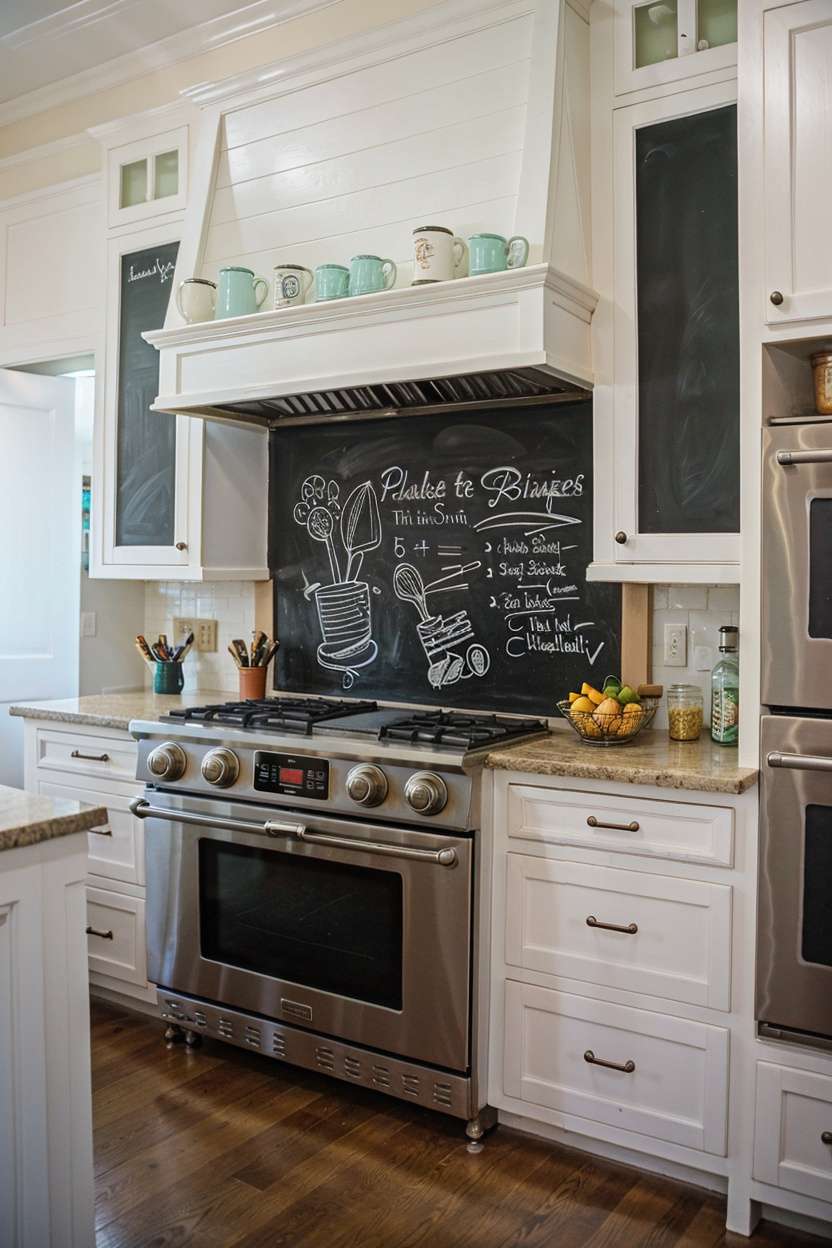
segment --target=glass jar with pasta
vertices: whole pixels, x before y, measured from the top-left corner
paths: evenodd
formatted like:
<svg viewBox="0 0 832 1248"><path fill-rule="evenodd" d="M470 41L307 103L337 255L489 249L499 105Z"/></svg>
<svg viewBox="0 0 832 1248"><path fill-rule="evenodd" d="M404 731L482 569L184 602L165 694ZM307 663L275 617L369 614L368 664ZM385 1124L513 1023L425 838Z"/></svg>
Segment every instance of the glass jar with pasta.
<svg viewBox="0 0 832 1248"><path fill-rule="evenodd" d="M670 739L678 741L693 741L699 738L703 724L703 692L698 686L687 684L673 684L668 691L668 722Z"/></svg>

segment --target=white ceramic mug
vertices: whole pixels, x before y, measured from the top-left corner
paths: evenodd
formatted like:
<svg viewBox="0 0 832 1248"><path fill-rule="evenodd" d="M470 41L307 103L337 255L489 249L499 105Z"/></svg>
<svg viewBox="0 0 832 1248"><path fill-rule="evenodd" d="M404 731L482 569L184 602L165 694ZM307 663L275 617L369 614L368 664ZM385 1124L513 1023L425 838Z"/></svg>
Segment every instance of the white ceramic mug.
<svg viewBox="0 0 832 1248"><path fill-rule="evenodd" d="M196 323L214 319L216 298L216 284L206 279L190 278L181 282L176 293L176 305L183 319L188 323Z"/></svg>
<svg viewBox="0 0 832 1248"><path fill-rule="evenodd" d="M301 304L305 302L314 280L313 272L303 266L288 264L275 267L273 271L273 305L275 309Z"/></svg>
<svg viewBox="0 0 832 1248"><path fill-rule="evenodd" d="M467 246L464 240L455 236L450 229L440 226L424 226L413 230L414 254L414 275L412 284L422 284L448 280L465 275L467 270Z"/></svg>

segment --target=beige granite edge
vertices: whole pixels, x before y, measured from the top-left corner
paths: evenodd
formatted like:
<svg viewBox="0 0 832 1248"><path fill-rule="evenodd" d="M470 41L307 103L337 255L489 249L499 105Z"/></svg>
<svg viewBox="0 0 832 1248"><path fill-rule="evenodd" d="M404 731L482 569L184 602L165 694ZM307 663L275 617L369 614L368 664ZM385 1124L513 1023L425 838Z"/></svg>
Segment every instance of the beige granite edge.
<svg viewBox="0 0 832 1248"><path fill-rule="evenodd" d="M0 823L7 823L10 815L23 820L18 826L0 826L0 852L36 845L43 842L99 827L107 822L108 815L104 807L81 807L79 803L38 797L20 792L20 814L16 814L16 809L8 810L5 795L9 790L0 790ZM78 806L76 810L67 810L60 812L26 815L27 809L32 811L47 803L51 806Z"/></svg>
<svg viewBox="0 0 832 1248"><path fill-rule="evenodd" d="M60 711L23 705L14 705L9 707L9 715L14 716L63 723L73 723L104 727L127 731L130 720L138 717L132 716L126 718L118 715L79 711Z"/></svg>
<svg viewBox="0 0 832 1248"><path fill-rule="evenodd" d="M753 787L758 777L757 769L739 768L731 775L721 775L700 771L633 763L592 762L588 759L583 762L572 759L545 758L525 754L519 749L513 753L509 750L491 752L486 758L485 766L491 769L530 774L613 781L680 790L738 795Z"/></svg>

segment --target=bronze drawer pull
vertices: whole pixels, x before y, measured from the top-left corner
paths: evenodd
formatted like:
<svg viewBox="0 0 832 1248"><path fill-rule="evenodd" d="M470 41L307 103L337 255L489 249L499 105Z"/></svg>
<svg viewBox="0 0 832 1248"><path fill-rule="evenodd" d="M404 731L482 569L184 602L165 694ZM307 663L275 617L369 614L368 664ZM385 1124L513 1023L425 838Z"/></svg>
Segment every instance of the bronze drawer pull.
<svg viewBox="0 0 832 1248"><path fill-rule="evenodd" d="M826 1145L832 1145L832 1131L826 1131L822 1132L821 1137L821 1142Z"/></svg>
<svg viewBox="0 0 832 1248"><path fill-rule="evenodd" d="M634 820L627 824L623 824L610 822L601 822L594 815L590 815L587 819L587 825L592 828L606 829L620 831L637 832L641 829L638 822Z"/></svg>
<svg viewBox="0 0 832 1248"><path fill-rule="evenodd" d="M597 1058L592 1050L587 1050L584 1054L584 1060L588 1063L629 1074L634 1072L636 1068L635 1063L632 1059L628 1059L625 1063L621 1064Z"/></svg>
<svg viewBox="0 0 832 1248"><path fill-rule="evenodd" d="M86 761L109 762L111 757L106 752L99 755L91 754L86 754L76 749L71 752L71 758L81 759Z"/></svg>
<svg viewBox="0 0 832 1248"><path fill-rule="evenodd" d="M112 930L103 931L92 927L93 926L86 926L86 934L98 937L102 939L113 940L114 938L114 934Z"/></svg>
<svg viewBox="0 0 832 1248"><path fill-rule="evenodd" d="M635 934L639 931L636 923L632 922L626 925L619 925L599 921L593 914L586 918L586 925L591 928L595 928L618 932L626 934Z"/></svg>
<svg viewBox="0 0 832 1248"><path fill-rule="evenodd" d="M109 827L103 827L101 828L96 828L90 829L90 832L95 835L103 837L113 837L113 830Z"/></svg>

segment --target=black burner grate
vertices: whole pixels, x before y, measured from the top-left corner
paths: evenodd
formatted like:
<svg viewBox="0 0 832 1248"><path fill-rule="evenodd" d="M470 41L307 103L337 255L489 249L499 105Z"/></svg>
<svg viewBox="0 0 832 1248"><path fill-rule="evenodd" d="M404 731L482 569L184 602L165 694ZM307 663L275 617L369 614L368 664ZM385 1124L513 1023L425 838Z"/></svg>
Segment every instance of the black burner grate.
<svg viewBox="0 0 832 1248"><path fill-rule="evenodd" d="M515 719L494 715L470 715L457 712L436 711L432 712L416 712L381 728L379 735L382 740L423 743L472 749L548 731L546 722L534 719Z"/></svg>
<svg viewBox="0 0 832 1248"><path fill-rule="evenodd" d="M376 702L351 702L333 699L280 697L208 705L200 707L177 708L162 718L191 723L214 723L240 727L310 735L315 723L376 710Z"/></svg>

